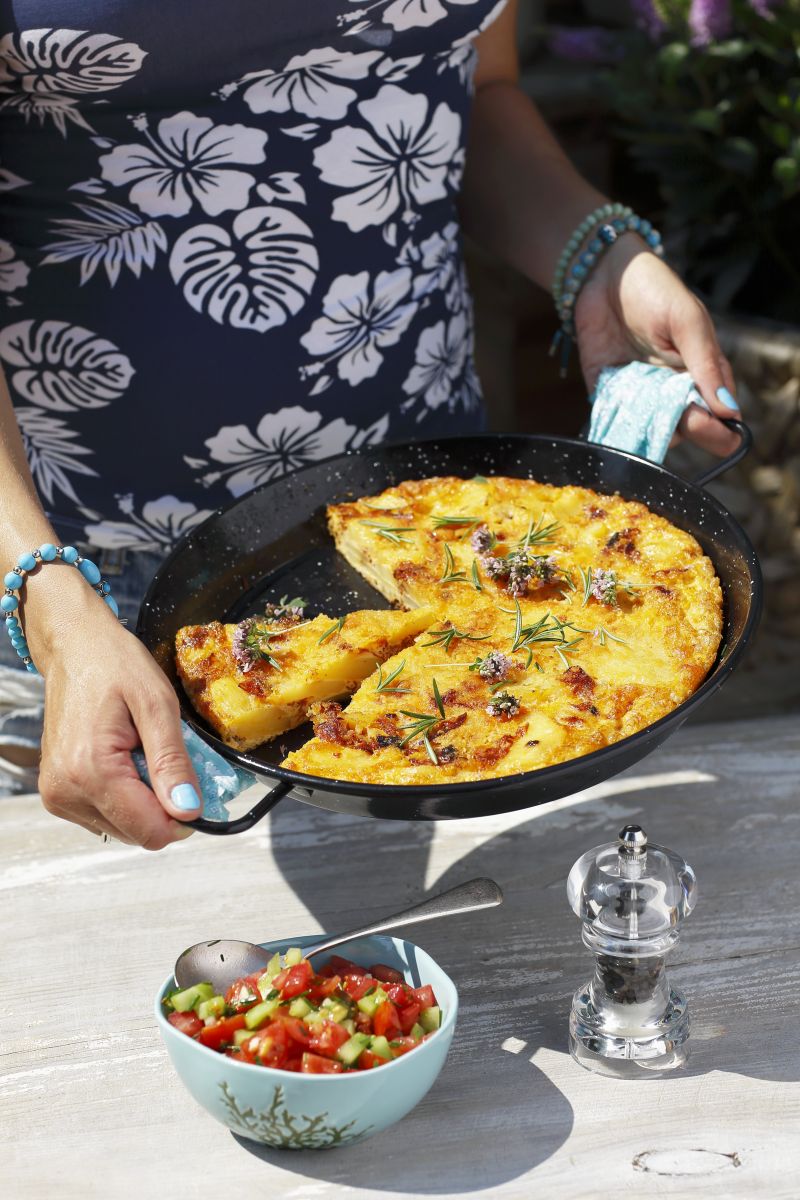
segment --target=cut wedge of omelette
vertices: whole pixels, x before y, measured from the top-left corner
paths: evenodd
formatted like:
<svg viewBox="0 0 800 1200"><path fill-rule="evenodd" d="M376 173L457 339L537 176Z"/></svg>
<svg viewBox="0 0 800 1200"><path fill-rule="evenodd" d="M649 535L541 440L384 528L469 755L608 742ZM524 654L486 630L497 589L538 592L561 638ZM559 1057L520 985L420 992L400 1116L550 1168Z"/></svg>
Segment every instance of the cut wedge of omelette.
<svg viewBox="0 0 800 1200"><path fill-rule="evenodd" d="M712 565L693 538L638 503L584 489L502 477L445 478L403 482L378 495L328 508L329 527L339 552L390 602L409 611L350 613L342 630L319 643L332 618L320 617L270 637L279 666L264 658L244 672L233 655L234 626L209 625L179 631L178 668L193 703L229 744L249 748L311 717L314 734L282 764L309 775L374 784L438 784L515 774L562 762L622 739L667 714L695 691L715 661L722 630L722 593Z"/></svg>
<svg viewBox="0 0 800 1200"><path fill-rule="evenodd" d="M305 722L312 702L351 694L365 676L428 625L433 614L423 609L412 612L356 611L338 620L322 615L308 621L281 619L256 627L252 635L260 653L249 657L243 670L235 654L236 625L215 622L205 625L183 627L176 636L176 661L179 675L192 704L227 744L239 749L251 749Z"/></svg>

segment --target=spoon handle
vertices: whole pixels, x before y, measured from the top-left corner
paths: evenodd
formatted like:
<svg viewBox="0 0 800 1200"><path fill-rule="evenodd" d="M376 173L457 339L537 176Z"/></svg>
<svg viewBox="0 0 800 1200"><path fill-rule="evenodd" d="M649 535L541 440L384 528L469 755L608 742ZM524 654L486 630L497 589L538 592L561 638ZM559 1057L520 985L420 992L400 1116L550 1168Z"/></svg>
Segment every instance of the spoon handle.
<svg viewBox="0 0 800 1200"><path fill-rule="evenodd" d="M362 936L366 936L401 927L409 924L496 906L503 902L503 894L498 884L487 878L477 878L458 885L438 895L402 911L344 934L338 935L306 948L303 956L307 958Z"/></svg>

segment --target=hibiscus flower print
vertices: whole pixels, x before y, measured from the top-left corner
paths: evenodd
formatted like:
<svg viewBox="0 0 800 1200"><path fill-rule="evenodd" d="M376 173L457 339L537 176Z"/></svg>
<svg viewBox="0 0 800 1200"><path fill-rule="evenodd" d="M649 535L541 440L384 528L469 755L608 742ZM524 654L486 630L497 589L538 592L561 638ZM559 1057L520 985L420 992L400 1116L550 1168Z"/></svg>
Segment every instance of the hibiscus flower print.
<svg viewBox="0 0 800 1200"><path fill-rule="evenodd" d="M233 496L240 496L254 487L304 466L313 461L384 440L388 429L389 417L387 413L366 430L359 430L339 417L324 425L322 414L295 406L265 414L253 433L246 425L226 426L205 443L213 462L221 465L200 476L200 482L210 485L222 480ZM192 466L207 465L204 460L188 460Z"/></svg>
<svg viewBox="0 0 800 1200"><path fill-rule="evenodd" d="M128 494L116 496L119 510L127 520L106 520L86 526L86 538L92 545L102 549L128 548L139 551L169 549L176 541L211 515L211 510L199 509L193 504L181 501L173 495L166 495L144 504L140 515L136 513L133 495Z"/></svg>
<svg viewBox="0 0 800 1200"><path fill-rule="evenodd" d="M430 409L435 409L444 404L455 407L453 394L456 382L462 374L469 348L467 318L463 312L455 315L447 324L442 320L421 333L415 352L415 363L402 386L409 398L402 406L404 412L421 401Z"/></svg>
<svg viewBox="0 0 800 1200"><path fill-rule="evenodd" d="M103 179L115 185L129 188L130 203L149 216L185 216L196 203L208 215L217 216L224 212L244 209L256 180L252 173L238 169L242 165L255 165L265 162L266 132L242 125L215 125L210 118L182 112L159 121L155 135L150 131L148 119L142 115L133 119L135 129L144 135L144 142L117 145L99 160Z"/></svg>
<svg viewBox="0 0 800 1200"><path fill-rule="evenodd" d="M304 54L293 57L281 71L267 70L249 73L236 83L221 90L225 98L243 85L248 84L242 98L252 112L298 113L311 118L338 120L345 116L357 93L346 81L366 79L371 68L383 55L378 51L352 53L337 51L331 48L316 48Z"/></svg>
<svg viewBox="0 0 800 1200"><path fill-rule="evenodd" d="M28 266L16 258L14 249L8 241L0 238L0 292L10 293L26 285L30 272Z"/></svg>
<svg viewBox="0 0 800 1200"><path fill-rule="evenodd" d="M411 271L404 267L392 272L380 272L373 282L366 270L354 276L342 275L335 279L323 301L323 316L315 320L300 342L311 355L322 359L322 363L312 364L300 371L307 377L318 374L322 366L335 366L339 378L354 386L376 375L383 361L382 349L397 344L418 308L411 295Z"/></svg>
<svg viewBox="0 0 800 1200"><path fill-rule="evenodd" d="M385 84L374 98L359 103L356 107L369 129L347 125L337 129L329 140L314 151L314 162L323 181L348 192L335 200L332 209L333 219L344 223L354 232L386 223L397 212L407 224L414 224L418 207L447 197L448 169L459 146L462 120L446 104L440 103L431 114L427 96L407 92L393 84Z"/></svg>
<svg viewBox="0 0 800 1200"><path fill-rule="evenodd" d="M464 274L460 251L460 232L457 222L449 222L441 232L435 232L421 242L416 253L417 271L414 278L414 297L419 300L437 289L443 291L448 309L454 312L463 308L466 303L467 282ZM413 251L403 252L413 255Z"/></svg>
<svg viewBox="0 0 800 1200"><path fill-rule="evenodd" d="M479 0L374 0L365 4L362 0L348 0L352 4L357 4L358 8L351 13L340 16L337 20L340 25L358 22L360 28L371 25L373 20L369 15L382 9L382 19L384 23L399 31L420 27L428 27L448 16L448 5L460 7L476 4Z"/></svg>

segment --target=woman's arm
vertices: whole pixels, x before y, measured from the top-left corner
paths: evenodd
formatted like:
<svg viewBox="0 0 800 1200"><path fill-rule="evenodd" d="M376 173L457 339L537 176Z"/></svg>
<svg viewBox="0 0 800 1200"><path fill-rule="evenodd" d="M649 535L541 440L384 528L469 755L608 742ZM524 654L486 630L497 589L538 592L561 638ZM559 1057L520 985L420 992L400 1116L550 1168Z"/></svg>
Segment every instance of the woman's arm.
<svg viewBox="0 0 800 1200"><path fill-rule="evenodd" d="M520 90L515 42L517 0L511 0L499 18L477 39L478 61L461 211L465 230L476 241L547 289L559 257L575 226L608 199L582 179L558 145L530 99ZM731 416L731 409L718 398L718 390L733 387L730 367L720 350L708 312L675 275L635 234L626 234L605 255L582 291L576 310L579 350L587 386L592 387L602 367L641 358L655 358L677 368L689 370L709 407L719 416ZM681 433L718 454L730 452L738 439L710 415L691 405L680 426Z"/></svg>
<svg viewBox="0 0 800 1200"><path fill-rule="evenodd" d="M21 614L32 657L45 678L45 724L39 785L46 809L97 833L101 832L157 850L190 832L173 819L197 816L197 811L180 810L171 799L176 784L197 784L181 738L177 701L173 689L146 650L118 621L78 572L62 564L39 569L25 584ZM57 536L40 506L5 381L0 372L0 477L3 481L3 501L0 525L0 576L10 570L22 554L46 542L57 543ZM156 795L138 779L129 751L142 744L156 789Z"/></svg>

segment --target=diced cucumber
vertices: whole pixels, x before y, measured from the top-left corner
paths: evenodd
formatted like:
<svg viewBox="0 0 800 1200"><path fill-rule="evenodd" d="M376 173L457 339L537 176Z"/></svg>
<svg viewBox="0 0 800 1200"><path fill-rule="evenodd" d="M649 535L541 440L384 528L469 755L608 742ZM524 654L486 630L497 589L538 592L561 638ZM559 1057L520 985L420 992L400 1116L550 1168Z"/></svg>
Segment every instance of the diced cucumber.
<svg viewBox="0 0 800 1200"><path fill-rule="evenodd" d="M284 957L286 966L294 966L299 964L302 960L302 949L295 947L287 949Z"/></svg>
<svg viewBox="0 0 800 1200"><path fill-rule="evenodd" d="M340 1023L343 1029L344 1029L351 1035L355 1034L356 1030L356 1025L353 1019L348 1018Z"/></svg>
<svg viewBox="0 0 800 1200"><path fill-rule="evenodd" d="M280 1003L280 997L275 997L274 999L265 1001L254 1006L245 1013L245 1021L246 1027L250 1030L255 1029L268 1020L278 1007Z"/></svg>
<svg viewBox="0 0 800 1200"><path fill-rule="evenodd" d="M314 1009L312 1008L307 1015L302 1018L304 1024L313 1027L321 1023L323 1020L328 1019L328 1014L318 1009Z"/></svg>
<svg viewBox="0 0 800 1200"><path fill-rule="evenodd" d="M276 953L269 961L265 970L259 978L257 982L258 989L262 996L266 997L266 995L272 988L272 981L282 968L281 967L280 953Z"/></svg>
<svg viewBox="0 0 800 1200"><path fill-rule="evenodd" d="M327 997L322 1001L321 1009L327 1018L339 1023L346 1019L350 1016L350 1007L342 1001L335 1000L331 997Z"/></svg>
<svg viewBox="0 0 800 1200"><path fill-rule="evenodd" d="M337 1057L345 1066L351 1066L355 1063L362 1053L369 1045L371 1039L368 1034L355 1033L341 1046L337 1049Z"/></svg>
<svg viewBox="0 0 800 1200"><path fill-rule="evenodd" d="M410 1036L416 1040L420 1040L425 1036L425 1031L419 1023L415 1023L411 1029Z"/></svg>
<svg viewBox="0 0 800 1200"><path fill-rule="evenodd" d="M302 1018L308 1015L312 1010L312 1006L303 996L299 996L292 1001L289 1007L289 1014L293 1017Z"/></svg>
<svg viewBox="0 0 800 1200"><path fill-rule="evenodd" d="M383 1036L372 1036L370 1041L369 1048L372 1053L383 1059L392 1059L393 1055L388 1040Z"/></svg>
<svg viewBox="0 0 800 1200"><path fill-rule="evenodd" d="M200 1001L197 1005L196 1010L198 1017L204 1021L222 1016L226 1007L224 996L220 995L215 995L208 999Z"/></svg>
<svg viewBox="0 0 800 1200"><path fill-rule="evenodd" d="M426 1034L439 1029L441 1022L441 1012L439 1006L432 1006L420 1012L419 1023Z"/></svg>
<svg viewBox="0 0 800 1200"><path fill-rule="evenodd" d="M368 1016L372 1017L379 1005L388 1000L387 993L379 987L373 992L366 994L357 1001L357 1005L360 1011Z"/></svg>
<svg viewBox="0 0 800 1200"><path fill-rule="evenodd" d="M252 1031L246 1028L242 1029L241 1028L234 1031L234 1044L237 1046L241 1046L254 1035Z"/></svg>
<svg viewBox="0 0 800 1200"><path fill-rule="evenodd" d="M186 1012L192 1010L200 1002L214 997L214 989L210 983L202 982L176 993L171 996L171 1004L176 1012Z"/></svg>

